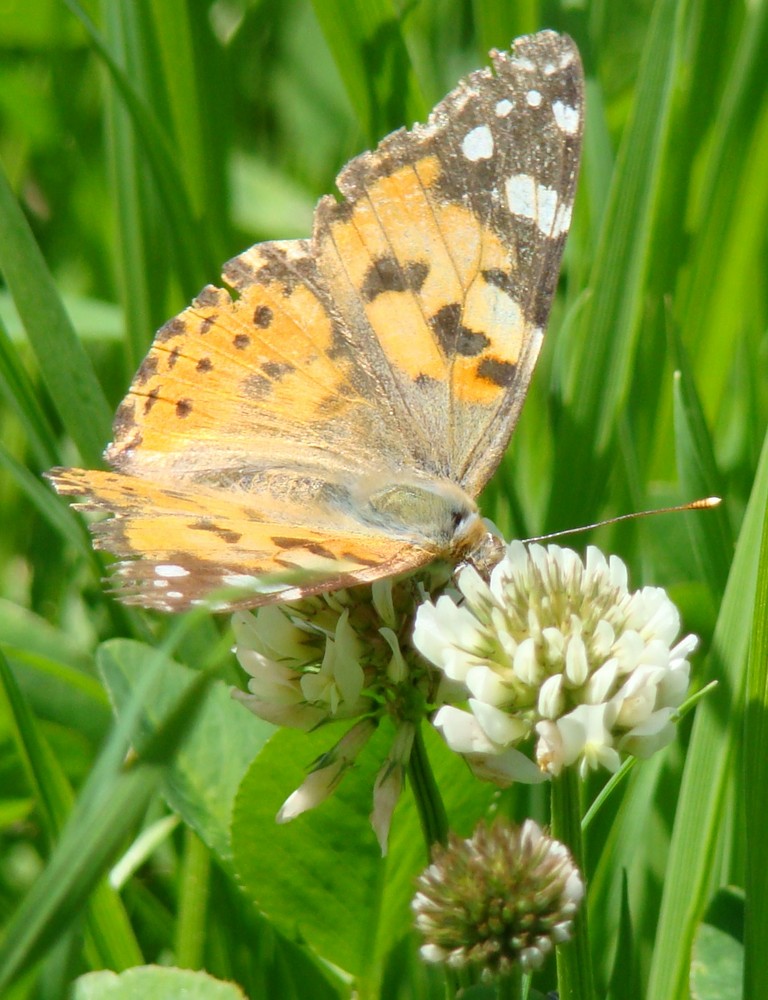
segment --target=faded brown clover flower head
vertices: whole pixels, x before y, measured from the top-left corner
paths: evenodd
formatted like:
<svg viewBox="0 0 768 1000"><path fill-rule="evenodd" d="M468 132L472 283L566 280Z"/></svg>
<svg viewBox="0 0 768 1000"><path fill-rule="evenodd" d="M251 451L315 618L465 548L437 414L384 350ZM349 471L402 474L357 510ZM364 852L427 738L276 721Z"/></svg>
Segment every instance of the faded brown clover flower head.
<svg viewBox="0 0 768 1000"><path fill-rule="evenodd" d="M452 834L447 848L438 848L433 863L417 878L417 894L412 902L416 925L425 940L420 952L426 961L445 963L452 968L475 966L485 981L510 973L517 964L527 973L539 967L555 945L570 939L572 921L584 894L584 883L566 847L543 832L533 820L527 820L519 827L500 822L491 827L481 823L468 840Z"/></svg>

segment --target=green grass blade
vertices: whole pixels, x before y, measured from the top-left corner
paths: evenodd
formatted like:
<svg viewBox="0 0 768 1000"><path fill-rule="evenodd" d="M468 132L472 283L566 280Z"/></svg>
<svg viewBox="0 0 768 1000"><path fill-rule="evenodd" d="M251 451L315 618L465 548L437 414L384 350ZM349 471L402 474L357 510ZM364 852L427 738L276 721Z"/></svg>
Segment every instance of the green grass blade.
<svg viewBox="0 0 768 1000"><path fill-rule="evenodd" d="M142 359L155 326L156 303L148 268L152 231L147 216L156 206L146 188L146 178L130 114L119 91L114 87L108 91L106 106L107 136L111 184L120 238L115 249L122 302L124 306L129 369L135 370ZM120 64L128 64L131 47L125 37L128 33L125 23L134 17L138 8L107 3L103 5L106 41Z"/></svg>
<svg viewBox="0 0 768 1000"><path fill-rule="evenodd" d="M718 678L721 686L698 706L677 808L647 994L648 1000L676 1000L685 995L694 932L706 905L718 835L724 818L723 805L737 746L740 742L739 711L744 693L747 646L749 639L764 513L768 502L768 436L765 443L712 642L707 676Z"/></svg>
<svg viewBox="0 0 768 1000"><path fill-rule="evenodd" d="M213 675L199 673L179 698L159 729L148 739L142 741L136 730L145 702L151 698L153 686L161 683L165 649L160 649L126 709L79 797L48 865L16 912L0 948L0 990L4 989L31 961L54 943L83 907L123 845L125 837L137 825L163 777L163 767L173 756L192 724ZM194 624L194 615L180 621L171 632L165 645L171 649L183 632ZM142 754L128 767L122 765L129 742L139 746Z"/></svg>
<svg viewBox="0 0 768 1000"><path fill-rule="evenodd" d="M579 524L588 521L605 482L606 451L622 405L629 393L635 351L643 312L653 226L665 148L669 142L674 90L679 70L682 19L685 5L672 0L659 0L648 31L631 120L624 134L603 219L600 240L590 279L591 292L571 341L581 346L571 354L564 387L567 424L557 429L555 463L558 474L546 524L558 525Z"/></svg>
<svg viewBox="0 0 768 1000"><path fill-rule="evenodd" d="M93 551L84 524L74 517L62 501L57 498L48 484L22 464L0 444L0 468L4 468L25 496L48 522L62 537L88 555Z"/></svg>
<svg viewBox="0 0 768 1000"><path fill-rule="evenodd" d="M50 842L54 842L65 824L73 803L72 792L57 760L44 739L4 657L0 651L0 676L2 691L12 725L19 757L38 805L38 814L43 821ZM95 887L88 906L88 938L86 946L96 962L114 968L126 968L143 960L130 923L119 897L105 883ZM14 959L10 956L8 965L12 967ZM0 980L3 974L0 962Z"/></svg>
<svg viewBox="0 0 768 1000"><path fill-rule="evenodd" d="M423 121L428 107L418 86L406 45L401 33L399 16L391 0L314 0L313 7L367 141L372 146L397 124L409 124L417 120Z"/></svg>
<svg viewBox="0 0 768 1000"><path fill-rule="evenodd" d="M676 448L682 495L691 499L722 495L726 492L715 461L713 443L706 424L706 419L687 364L675 375L674 390L674 420ZM687 522L702 572L707 579L713 594L719 597L724 591L733 550L733 537L726 509L722 506L706 514L687 516Z"/></svg>
<svg viewBox="0 0 768 1000"><path fill-rule="evenodd" d="M765 74L765 53L768 49L768 7L764 3L749 5L745 20L727 69L728 73L713 121L708 122L713 140L705 162L704 178L695 190L692 208L692 224L697 228L690 269L681 285L680 301L686 324L695 345L699 389L710 404L710 417L726 391L731 367L722 363L724 347L749 334L751 350L756 350L765 327L759 320L761 305L761 280L755 280L753 265L763 248L768 208L768 185L764 184L768 165L768 91ZM723 47L719 34L714 45Z"/></svg>
<svg viewBox="0 0 768 1000"><path fill-rule="evenodd" d="M4 326L0 322L0 385L8 402L20 421L27 442L32 452L38 469L42 471L52 467L59 459L54 445L55 435L48 419L41 406L29 377L21 361L20 352L9 336Z"/></svg>
<svg viewBox="0 0 768 1000"><path fill-rule="evenodd" d="M747 678L747 693L744 736L744 777L746 820L746 904L744 997L768 996L768 964L765 953L765 943L768 939L768 895L765 890L765 846L768 841L768 503L764 510L754 616L750 644Z"/></svg>
<svg viewBox="0 0 768 1000"><path fill-rule="evenodd" d="M182 285L186 288L198 288L204 283L206 274L214 273L217 263L208 259L208 249L200 240L192 207L186 195L186 187L175 164L174 152L158 122L137 93L131 82L106 45L90 19L76 0L63 0L84 27L97 53L105 63L111 79L131 116L158 189L158 194L168 221L168 234Z"/></svg>
<svg viewBox="0 0 768 1000"><path fill-rule="evenodd" d="M26 330L43 379L68 433L76 444L84 460L91 464L97 464L109 432L111 412L97 379L90 359L81 345L64 309L47 267L29 226L13 195L4 171L0 167L0 266Z"/></svg>

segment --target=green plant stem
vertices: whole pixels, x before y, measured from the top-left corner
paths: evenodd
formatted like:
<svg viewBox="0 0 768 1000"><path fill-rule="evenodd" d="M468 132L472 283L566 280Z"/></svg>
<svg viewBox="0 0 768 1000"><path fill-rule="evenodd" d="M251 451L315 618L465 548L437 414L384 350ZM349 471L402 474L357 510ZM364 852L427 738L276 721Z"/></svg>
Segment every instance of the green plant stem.
<svg viewBox="0 0 768 1000"><path fill-rule="evenodd" d="M209 850L190 828L185 833L185 848L182 874L178 924L176 932L176 959L180 967L194 969L203 968L205 963L204 950L210 877L211 859Z"/></svg>
<svg viewBox="0 0 768 1000"><path fill-rule="evenodd" d="M580 909L574 922L572 941L557 947L557 965L559 1000L594 1000L594 991L590 947L587 923L587 908L585 900ZM551 815L552 835L568 847L576 864L584 876L584 858L581 823L578 777L573 769L566 768L561 775L551 782Z"/></svg>
<svg viewBox="0 0 768 1000"><path fill-rule="evenodd" d="M523 996L523 983L524 977L521 969L518 965L513 968L508 975L501 977L497 983L496 990L496 996L497 1000L520 1000Z"/></svg>
<svg viewBox="0 0 768 1000"><path fill-rule="evenodd" d="M428 757L424 743L421 728L417 726L408 766L408 772L427 849L427 854L430 861L433 847L438 844L445 846L447 842L448 830L448 821L445 809Z"/></svg>

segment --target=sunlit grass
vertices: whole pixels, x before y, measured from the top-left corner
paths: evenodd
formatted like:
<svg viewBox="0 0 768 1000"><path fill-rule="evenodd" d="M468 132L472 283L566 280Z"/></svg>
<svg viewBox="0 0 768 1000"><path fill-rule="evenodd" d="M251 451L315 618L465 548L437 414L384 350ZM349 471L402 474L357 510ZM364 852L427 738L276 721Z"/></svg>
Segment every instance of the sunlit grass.
<svg viewBox="0 0 768 1000"><path fill-rule="evenodd" d="M391 854L384 863L371 852L365 777L304 825L277 829L270 818L315 752L292 733L279 733L248 771L268 734L227 697L222 680L200 682L203 668L237 683L226 624L197 616L181 625L115 606L99 585L104 562L93 554L83 526L40 478L54 463L98 462L113 411L157 327L220 273L220 264L256 240L309 235L312 206L348 158L424 112L462 75L519 32L547 26L571 32L583 53L588 79L588 120L577 208L545 350L509 453L482 502L508 535L531 535L708 494L725 497L719 511L665 516L600 530L595 538L630 564L633 585L665 585L703 644L693 671L696 685L719 681L664 755L636 768L589 827L587 840L591 928L600 993L619 1000L683 998L702 921L741 941L742 904L714 905L726 884L765 896L758 856L745 855L744 816L754 845L765 844L768 786L755 762L764 760L765 615L753 617L760 549L768 484L764 438L768 413L766 233L768 229L768 6L672 1L623 6L432 2L408 7L397 21L388 2L253 4L240 0L115 4L17 0L0 11L0 269L3 275L0 341L0 501L0 646L3 662L0 900L8 936L0 957L0 993L27 998L44 979L52 996L88 970L180 961L240 984L247 996L348 996L349 988L327 961L358 973L363 994L403 998L441 995L417 962L406 924L411 879L422 860L413 805L407 800L395 816ZM105 879L118 854L172 808L183 820L117 893ZM490 789L472 787L448 803L451 822L464 833L486 808ZM301 946L296 912L350 922L344 948L332 950L327 926ZM334 867L344 868L350 912L337 915L307 873L321 869L333 889ZM501 808L546 821L544 797L510 791ZM236 887L244 868L266 880L264 915ZM755 947L747 955L748 998L766 993L763 955ZM437 776L458 789L467 778L434 744ZM129 742L142 741L154 756L135 770L120 767ZM750 910L749 942L766 941L766 916ZM348 839L346 856L325 831L342 823ZM228 816L243 778L245 790L237 803L233 857ZM105 691L122 712L114 729ZM244 857L248 823L253 827L252 859Z"/></svg>

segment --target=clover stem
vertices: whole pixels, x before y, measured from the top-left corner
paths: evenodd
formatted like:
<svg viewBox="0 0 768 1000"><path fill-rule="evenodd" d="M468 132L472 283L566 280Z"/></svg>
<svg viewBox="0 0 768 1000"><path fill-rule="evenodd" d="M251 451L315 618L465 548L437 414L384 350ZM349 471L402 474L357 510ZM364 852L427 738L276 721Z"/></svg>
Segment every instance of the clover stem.
<svg viewBox="0 0 768 1000"><path fill-rule="evenodd" d="M445 809L429 760L423 738L421 727L417 726L408 766L408 772L427 849L428 861L432 860L432 848L438 844L446 846L448 837L448 821Z"/></svg>
<svg viewBox="0 0 768 1000"><path fill-rule="evenodd" d="M585 898L575 919L571 941L557 947L557 969L558 989L560 1000L595 1000L590 947L587 923L587 902ZM582 834L578 774L574 768L564 768L562 774L551 781L551 835L567 846L586 883Z"/></svg>

